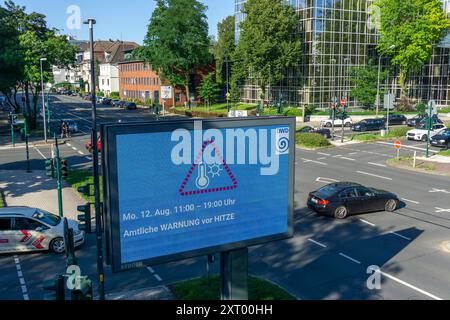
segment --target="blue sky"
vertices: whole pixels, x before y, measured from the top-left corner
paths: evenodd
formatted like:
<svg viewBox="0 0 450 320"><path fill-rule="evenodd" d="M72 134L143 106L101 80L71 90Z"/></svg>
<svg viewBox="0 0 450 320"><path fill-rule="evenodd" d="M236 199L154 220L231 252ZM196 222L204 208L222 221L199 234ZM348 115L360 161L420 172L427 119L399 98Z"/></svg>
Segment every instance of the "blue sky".
<svg viewBox="0 0 450 320"><path fill-rule="evenodd" d="M15 0L16 5L17 4L26 6L28 12L33 11L44 13L47 17L48 26L62 30L62 33L72 35L79 39L84 40L88 40L88 31L87 26L81 24L81 29L69 29L67 26L67 21L70 15L66 12L70 5L74 5L78 6L81 12L81 18L84 19L91 17L97 20L94 37L97 40L117 39L130 40L141 44L145 36L148 22L155 5L154 0L124 0L120 1L104 0ZM234 13L234 0L199 0L208 6L207 14L209 25L209 34L213 35L217 35L217 23L225 17Z"/></svg>

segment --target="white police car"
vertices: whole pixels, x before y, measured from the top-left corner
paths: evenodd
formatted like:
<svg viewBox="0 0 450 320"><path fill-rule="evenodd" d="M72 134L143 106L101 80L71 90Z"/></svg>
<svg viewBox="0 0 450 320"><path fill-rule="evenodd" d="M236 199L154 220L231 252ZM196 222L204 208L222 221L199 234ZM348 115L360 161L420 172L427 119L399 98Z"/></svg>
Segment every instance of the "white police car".
<svg viewBox="0 0 450 320"><path fill-rule="evenodd" d="M5 208L0 208L0 253L6 253L36 251L42 251L49 250L59 254L65 252L64 239L64 225L63 220L58 216L37 208L23 207L7 207ZM78 229L78 222L68 219L69 228L73 228L74 232L74 243L75 247L82 245L85 240L84 232Z"/></svg>

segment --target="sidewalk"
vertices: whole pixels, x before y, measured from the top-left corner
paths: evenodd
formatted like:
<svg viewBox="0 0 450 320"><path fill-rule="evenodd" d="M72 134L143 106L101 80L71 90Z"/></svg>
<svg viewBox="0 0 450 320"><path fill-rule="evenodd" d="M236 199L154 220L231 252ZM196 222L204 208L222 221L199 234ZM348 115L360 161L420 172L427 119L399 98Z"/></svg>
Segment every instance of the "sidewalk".
<svg viewBox="0 0 450 320"><path fill-rule="evenodd" d="M105 298L108 300L140 300L138 301L145 300L173 300L175 299L173 295L169 289L165 286L158 286L160 287L155 287L135 290L117 293L107 294Z"/></svg>
<svg viewBox="0 0 450 320"><path fill-rule="evenodd" d="M4 193L7 206L22 206L37 207L58 215L57 186L56 180L52 180L47 178L44 171L34 171L30 174L23 171L2 170L0 173L0 188ZM64 180L62 184L63 211L65 217L76 220L77 214L77 206L86 203Z"/></svg>

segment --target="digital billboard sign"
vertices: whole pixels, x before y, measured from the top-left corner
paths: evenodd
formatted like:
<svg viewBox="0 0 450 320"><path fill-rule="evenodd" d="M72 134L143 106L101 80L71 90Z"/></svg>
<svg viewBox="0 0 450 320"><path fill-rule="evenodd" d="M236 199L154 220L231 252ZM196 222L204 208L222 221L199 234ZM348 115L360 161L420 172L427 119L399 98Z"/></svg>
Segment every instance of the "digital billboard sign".
<svg viewBox="0 0 450 320"><path fill-rule="evenodd" d="M106 224L114 272L149 264L157 264L210 253L240 248L292 236L293 200L295 141L295 118L248 118L247 119L159 121L150 123L107 125L103 127L104 164L106 205Z"/></svg>

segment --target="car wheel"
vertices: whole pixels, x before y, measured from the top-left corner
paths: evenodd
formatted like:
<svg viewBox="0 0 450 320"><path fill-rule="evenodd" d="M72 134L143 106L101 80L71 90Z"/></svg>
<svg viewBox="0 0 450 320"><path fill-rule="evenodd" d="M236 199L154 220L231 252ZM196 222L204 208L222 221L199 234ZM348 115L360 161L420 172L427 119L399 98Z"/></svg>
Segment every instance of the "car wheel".
<svg viewBox="0 0 450 320"><path fill-rule="evenodd" d="M448 142L446 149L449 150L450 150L450 142Z"/></svg>
<svg viewBox="0 0 450 320"><path fill-rule="evenodd" d="M51 251L57 254L61 254L65 252L65 247L63 238L59 237L54 239L50 242L49 248Z"/></svg>
<svg viewBox="0 0 450 320"><path fill-rule="evenodd" d="M397 208L397 201L393 199L391 199L387 201L385 205L385 211L390 212L394 212Z"/></svg>
<svg viewBox="0 0 450 320"><path fill-rule="evenodd" d="M403 120L402 125L406 125L407 123L408 122L404 121Z"/></svg>
<svg viewBox="0 0 450 320"><path fill-rule="evenodd" d="M348 122L346 124L345 122L345 127L348 127L346 128L351 127L352 124Z"/></svg>
<svg viewBox="0 0 450 320"><path fill-rule="evenodd" d="M344 206L339 206L339 207L335 209L334 214L335 218L340 219L345 219L347 217L348 213L348 211L346 207Z"/></svg>
<svg viewBox="0 0 450 320"><path fill-rule="evenodd" d="M428 139L427 135L423 135L421 139L422 142L426 142Z"/></svg>
<svg viewBox="0 0 450 320"><path fill-rule="evenodd" d="M325 124L325 127L329 128L332 127L332 124L328 122L328 123Z"/></svg>

